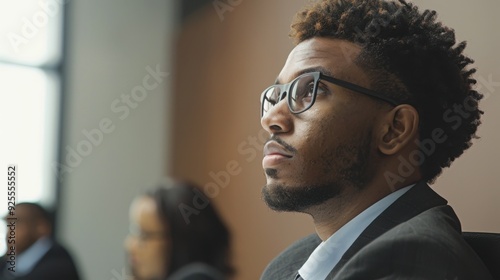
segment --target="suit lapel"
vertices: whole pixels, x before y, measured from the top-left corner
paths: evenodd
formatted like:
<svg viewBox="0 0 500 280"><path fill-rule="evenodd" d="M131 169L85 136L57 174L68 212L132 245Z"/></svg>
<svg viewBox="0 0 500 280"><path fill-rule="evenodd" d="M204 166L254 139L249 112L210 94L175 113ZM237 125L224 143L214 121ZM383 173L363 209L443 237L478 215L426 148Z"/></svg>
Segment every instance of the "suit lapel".
<svg viewBox="0 0 500 280"><path fill-rule="evenodd" d="M339 262L334 268L327 278L330 279L362 248L375 239L394 227L404 222L429 209L438 206L447 204L447 201L435 192L424 182L420 182L402 196L391 205L374 220L361 234L341 258Z"/></svg>

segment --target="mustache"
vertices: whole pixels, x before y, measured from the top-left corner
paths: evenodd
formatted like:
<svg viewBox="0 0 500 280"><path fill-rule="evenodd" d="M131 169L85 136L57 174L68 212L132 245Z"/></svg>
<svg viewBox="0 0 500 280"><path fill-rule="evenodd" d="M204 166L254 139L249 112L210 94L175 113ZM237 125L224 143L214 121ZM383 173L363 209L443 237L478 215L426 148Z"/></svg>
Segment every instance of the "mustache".
<svg viewBox="0 0 500 280"><path fill-rule="evenodd" d="M283 140L275 135L273 135L266 141L265 145L266 144L271 141L275 141L276 142L285 148L285 150L294 154L297 152L297 149L296 149L291 145L287 143Z"/></svg>

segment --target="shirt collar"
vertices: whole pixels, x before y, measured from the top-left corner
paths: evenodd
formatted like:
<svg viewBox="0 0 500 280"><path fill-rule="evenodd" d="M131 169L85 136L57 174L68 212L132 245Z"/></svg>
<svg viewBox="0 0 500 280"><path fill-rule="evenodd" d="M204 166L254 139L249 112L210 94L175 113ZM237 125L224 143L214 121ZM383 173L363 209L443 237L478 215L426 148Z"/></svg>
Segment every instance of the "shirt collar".
<svg viewBox="0 0 500 280"><path fill-rule="evenodd" d="M29 273L40 260L49 250L52 247L53 243L51 239L47 237L43 237L39 239L26 250L20 254L17 258L16 263L16 275L20 276Z"/></svg>
<svg viewBox="0 0 500 280"><path fill-rule="evenodd" d="M299 273L304 280L313 280L325 279L344 254L359 236L370 224L376 218L395 201L415 185L410 185L391 193L370 206L343 226L325 241L320 244L313 252L303 266L299 269Z"/></svg>

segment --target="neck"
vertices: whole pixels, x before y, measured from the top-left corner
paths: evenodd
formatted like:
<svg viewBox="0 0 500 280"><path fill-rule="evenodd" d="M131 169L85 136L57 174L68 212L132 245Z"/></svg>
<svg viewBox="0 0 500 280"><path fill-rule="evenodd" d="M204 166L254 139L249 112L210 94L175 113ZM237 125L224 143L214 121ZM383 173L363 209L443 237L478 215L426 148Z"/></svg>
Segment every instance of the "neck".
<svg viewBox="0 0 500 280"><path fill-rule="evenodd" d="M367 185L361 190L355 190L351 187L338 196L331 199L320 205L309 208L307 212L313 217L316 231L319 237L324 241L326 240L347 223L376 202L393 192L409 184L388 187L386 183L372 183Z"/></svg>

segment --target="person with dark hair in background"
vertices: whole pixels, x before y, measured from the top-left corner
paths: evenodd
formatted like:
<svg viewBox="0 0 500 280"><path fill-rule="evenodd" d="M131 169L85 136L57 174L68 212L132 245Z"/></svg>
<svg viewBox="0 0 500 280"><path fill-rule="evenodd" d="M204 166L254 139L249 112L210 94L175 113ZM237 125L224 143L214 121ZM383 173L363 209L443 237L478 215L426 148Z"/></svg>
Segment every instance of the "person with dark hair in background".
<svg viewBox="0 0 500 280"><path fill-rule="evenodd" d="M234 272L229 260L230 248L230 233L211 202L196 185L190 183L169 181L151 192L137 198L133 201L130 211L130 233L125 242L125 246L128 253L130 267L135 280L154 280L158 279L179 280L209 280L228 279Z"/></svg>
<svg viewBox="0 0 500 280"><path fill-rule="evenodd" d="M264 280L289 279L491 279L490 273L463 237L459 220L447 201L427 186L471 145L483 112L477 106L483 95L474 90L472 60L464 55L465 42L456 43L454 31L436 20L436 11L422 11L408 1L360 0L327 0L318 2L298 13L290 34L297 41L274 85L264 90L261 96L261 125L271 135L264 147L263 167L268 181L263 190L263 199L273 210L302 212L313 216L316 232L292 245L270 263L262 275Z"/></svg>
<svg viewBox="0 0 500 280"><path fill-rule="evenodd" d="M17 204L15 210L14 216L5 217L8 226L10 222L15 223L15 251L16 255L15 268L15 273L9 270L10 265L8 255L3 257L0 264L0 280L79 280L80 278L75 264L71 256L65 248L53 239L53 224L50 214L39 204L26 202ZM8 232L7 239L8 254L13 243L9 242L9 234Z"/></svg>

